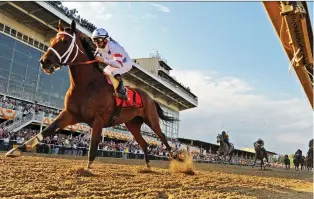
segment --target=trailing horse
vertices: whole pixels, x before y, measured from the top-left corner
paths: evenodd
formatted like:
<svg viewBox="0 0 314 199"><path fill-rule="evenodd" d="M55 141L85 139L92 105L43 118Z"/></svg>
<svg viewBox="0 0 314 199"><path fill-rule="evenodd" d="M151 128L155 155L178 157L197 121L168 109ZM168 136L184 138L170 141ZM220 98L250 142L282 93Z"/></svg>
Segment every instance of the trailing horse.
<svg viewBox="0 0 314 199"><path fill-rule="evenodd" d="M261 162L261 171L264 165L264 171L266 167L266 166L264 162L264 157L266 160L268 165L269 163L267 153L267 152L261 145L256 143L255 146L255 158L253 167L255 167L256 163L256 161L258 158Z"/></svg>
<svg viewBox="0 0 314 199"><path fill-rule="evenodd" d="M302 158L301 154L297 153L298 154L295 154L293 158L293 162L295 167L295 170L299 169L300 163L301 165Z"/></svg>
<svg viewBox="0 0 314 199"><path fill-rule="evenodd" d="M159 104L155 101L143 90L127 87L129 100L127 102L113 96L114 90L113 84L114 78L106 78L99 68L94 58L93 52L95 47L90 38L77 31L75 21L72 21L70 28L64 28L59 20L59 29L57 34L51 41L51 45L40 60L41 67L46 74L51 74L62 66L69 65L70 85L65 97L64 103L65 107L53 123L46 127L43 131L20 146L8 152L5 156L20 156L22 148L33 148L46 137L53 135L60 129L62 129L69 125L73 125L77 123L87 123L92 129L87 168L90 168L97 154L97 148L101 138L102 128L109 127L124 123L144 152L145 161L148 168L150 168L147 149L148 145L141 135L141 126L145 123L154 131L162 142L166 147L171 157L173 156L172 149L168 143L165 135L161 130L159 122L159 118L165 121L170 122L178 121L177 119L166 116Z"/></svg>
<svg viewBox="0 0 314 199"><path fill-rule="evenodd" d="M309 148L308 153L307 151L306 162L306 166L308 170L308 171L312 169L313 169L313 148Z"/></svg>
<svg viewBox="0 0 314 199"><path fill-rule="evenodd" d="M286 170L290 169L290 160L288 156L286 155L284 158L284 162Z"/></svg>
<svg viewBox="0 0 314 199"><path fill-rule="evenodd" d="M228 145L224 140L222 134L218 134L217 139L217 143L221 144L220 145L219 149L218 150L218 156L222 156L221 155L224 157L224 161L226 161L226 157L229 156L229 158L228 162L229 164L233 155L234 147L234 146L231 142L230 144L230 148Z"/></svg>

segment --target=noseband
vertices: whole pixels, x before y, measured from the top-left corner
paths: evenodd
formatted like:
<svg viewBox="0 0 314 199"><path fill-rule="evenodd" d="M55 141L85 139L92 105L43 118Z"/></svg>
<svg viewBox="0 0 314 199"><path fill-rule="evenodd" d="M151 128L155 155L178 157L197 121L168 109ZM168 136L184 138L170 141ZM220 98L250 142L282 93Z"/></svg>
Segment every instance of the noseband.
<svg viewBox="0 0 314 199"><path fill-rule="evenodd" d="M58 58L61 65L67 65L71 63L77 58L78 52L79 51L84 54L82 50L80 49L79 48L76 42L76 35L74 32L73 35L71 35L68 33L63 31L64 32L58 32L57 35L66 35L72 38L72 41L70 45L67 50L66 50L62 56L52 47L49 47L48 50L51 50ZM76 49L75 55L71 61L72 62L67 63L68 60L74 49L75 47ZM61 60L65 57L64 61Z"/></svg>

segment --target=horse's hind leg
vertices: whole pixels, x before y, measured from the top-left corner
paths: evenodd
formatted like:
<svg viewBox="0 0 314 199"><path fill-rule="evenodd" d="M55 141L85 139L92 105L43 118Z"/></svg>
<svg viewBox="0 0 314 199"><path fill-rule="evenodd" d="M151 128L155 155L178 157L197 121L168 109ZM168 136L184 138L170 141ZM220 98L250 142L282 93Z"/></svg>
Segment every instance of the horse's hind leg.
<svg viewBox="0 0 314 199"><path fill-rule="evenodd" d="M144 119L144 121L155 133L160 139L162 142L166 147L171 157L174 158L173 155L171 146L168 143L166 137L164 133L162 133L159 122L159 118L156 110L152 110L148 113L147 114L147 118Z"/></svg>
<svg viewBox="0 0 314 199"><path fill-rule="evenodd" d="M20 156L23 149L27 149L26 150L34 148L37 144L45 138L45 137L53 135L60 129L62 129L69 125L71 125L77 123L74 118L72 114L66 110L63 110L56 119L41 132L34 136L29 140L24 143L18 147L12 149L6 153L6 156L11 157L13 157Z"/></svg>
<svg viewBox="0 0 314 199"><path fill-rule="evenodd" d="M138 143L141 147L144 153L145 160L147 168L150 168L148 156L148 152L147 149L148 145L144 138L142 137L141 132L141 126L143 123L143 118L139 117L136 117L130 121L126 123L125 124L128 129L132 134L134 137L134 138Z"/></svg>

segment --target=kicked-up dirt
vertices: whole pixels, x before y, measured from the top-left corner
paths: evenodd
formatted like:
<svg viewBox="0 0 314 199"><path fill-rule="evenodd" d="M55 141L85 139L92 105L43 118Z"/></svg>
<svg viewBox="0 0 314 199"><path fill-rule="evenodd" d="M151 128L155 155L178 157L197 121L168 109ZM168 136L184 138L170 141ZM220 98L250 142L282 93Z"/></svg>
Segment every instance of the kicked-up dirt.
<svg viewBox="0 0 314 199"><path fill-rule="evenodd" d="M197 198L239 198L243 199L248 198L269 198L273 199L280 198L291 199L295 198L302 199L313 198L313 173L310 171L299 171L269 168L265 171L260 171L259 168L253 168L245 166L239 166L208 164L194 164L194 170L184 173L176 172L169 168L169 161L151 161L151 171L145 169L144 164L144 160L131 160L111 158L97 158L93 165L93 169L89 171L84 169L87 163L87 157L28 154L24 156L16 158L6 158L4 154L0 154L0 198L27 198L31 199L42 198L142 198L180 198L184 199Z"/></svg>

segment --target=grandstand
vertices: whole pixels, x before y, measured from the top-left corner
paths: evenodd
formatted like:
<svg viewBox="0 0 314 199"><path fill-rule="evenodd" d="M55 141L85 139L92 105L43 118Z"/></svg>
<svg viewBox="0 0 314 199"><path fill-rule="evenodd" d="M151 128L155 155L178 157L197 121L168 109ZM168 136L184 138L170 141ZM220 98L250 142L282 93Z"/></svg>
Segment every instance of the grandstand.
<svg viewBox="0 0 314 199"><path fill-rule="evenodd" d="M77 29L89 37L96 26L79 16L76 11L70 10L63 6L61 2L46 2L20 1L18 2L0 2L0 123L0 146L3 145L3 150L8 150L12 144L22 143L39 131L49 125L63 108L64 97L69 85L68 67L63 67L52 75L47 75L40 69L39 60L43 53L48 48L50 39L56 34L58 21L60 18L63 24L69 25L73 19L77 21ZM158 52L146 58L135 58L132 70L124 76L127 85L143 89L160 104L167 114L178 119L180 111L198 107L198 98L189 88L183 85L169 74L172 69ZM85 155L87 151L89 134L89 126L85 124L77 124L66 127L58 135L46 139L43 144L39 146L37 152L54 153L60 153L59 149L65 154ZM141 151L137 145L133 145L132 136L122 124L113 128L103 129L102 142L99 146L100 151L98 155L103 156L110 154L121 158L125 153L132 153L142 156ZM185 148L188 148L197 155L202 154L214 154L217 149L217 145L204 142L187 140L179 138ZM142 125L142 132L145 139L150 145L150 155L167 156L167 152L147 125ZM160 122L162 130L171 141L172 146L177 144L179 135L179 122L168 124ZM252 159L254 153L238 150L237 155Z"/></svg>

